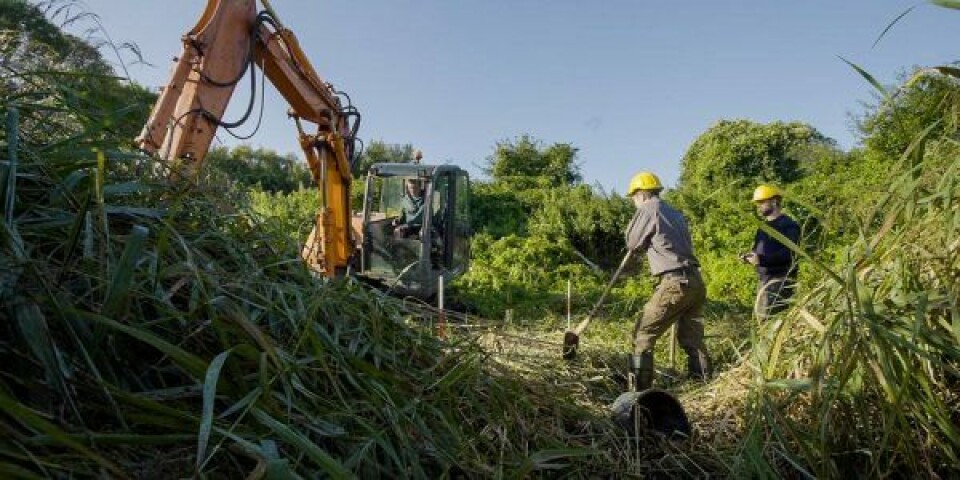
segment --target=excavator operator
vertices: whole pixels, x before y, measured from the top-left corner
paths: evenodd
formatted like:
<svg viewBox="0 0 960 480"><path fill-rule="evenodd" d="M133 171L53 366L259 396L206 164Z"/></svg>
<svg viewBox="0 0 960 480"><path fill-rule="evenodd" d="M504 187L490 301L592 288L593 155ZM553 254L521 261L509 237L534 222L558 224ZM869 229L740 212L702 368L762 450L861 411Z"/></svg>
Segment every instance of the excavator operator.
<svg viewBox="0 0 960 480"><path fill-rule="evenodd" d="M424 211L425 207L423 193L423 187L419 179L406 179L405 186L406 191L401 200L401 211L400 216L393 221L394 231L394 235L402 238L411 237L417 235L421 229L423 222Z"/></svg>

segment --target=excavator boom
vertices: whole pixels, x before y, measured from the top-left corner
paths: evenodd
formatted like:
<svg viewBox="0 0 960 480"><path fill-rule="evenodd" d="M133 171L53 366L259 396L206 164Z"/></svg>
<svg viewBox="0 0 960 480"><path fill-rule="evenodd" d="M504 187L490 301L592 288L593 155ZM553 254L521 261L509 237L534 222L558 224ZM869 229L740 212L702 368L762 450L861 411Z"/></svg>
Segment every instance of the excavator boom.
<svg viewBox="0 0 960 480"><path fill-rule="evenodd" d="M352 105L343 106L338 92L318 75L302 51L294 34L283 27L267 0L261 0L266 10L257 13L257 0L210 0L196 25L183 38L183 52L176 60L169 81L162 91L136 143L146 153L157 154L174 179L192 178L200 167L219 127L232 128L243 122L252 110L256 79L253 66L259 67L288 103L298 131L298 139L319 192L320 201L315 226L302 252L304 259L316 270L327 276L339 275L346 269L354 249L350 220L351 160L354 154L353 144L360 116ZM223 116L237 83L248 75L251 83L251 102L242 118L236 122L224 122Z"/></svg>

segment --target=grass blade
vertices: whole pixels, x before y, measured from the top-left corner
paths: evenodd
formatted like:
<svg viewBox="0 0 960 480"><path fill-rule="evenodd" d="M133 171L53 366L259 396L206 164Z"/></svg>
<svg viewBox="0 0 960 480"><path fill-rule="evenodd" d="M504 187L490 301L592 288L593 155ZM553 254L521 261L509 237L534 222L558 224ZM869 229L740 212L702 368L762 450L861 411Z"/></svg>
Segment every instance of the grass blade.
<svg viewBox="0 0 960 480"><path fill-rule="evenodd" d="M960 9L960 0L931 0L932 4L946 8L956 9Z"/></svg>
<svg viewBox="0 0 960 480"><path fill-rule="evenodd" d="M67 391L65 379L65 369L60 359L46 318L39 306L34 302L24 301L19 303L12 309L22 336L32 353L43 366L47 382L61 394L66 395Z"/></svg>
<svg viewBox="0 0 960 480"><path fill-rule="evenodd" d="M842 57L838 56L840 59L854 69L864 78L876 89L882 94L884 98L889 100L889 94L885 88L869 73L857 65L853 63Z"/></svg>
<svg viewBox="0 0 960 480"><path fill-rule="evenodd" d="M200 358L163 339L157 335L143 328L123 324L104 316L89 312L75 311L77 316L109 327L129 335L157 349L171 357L179 366L196 378L203 378L208 365Z"/></svg>
<svg viewBox="0 0 960 480"><path fill-rule="evenodd" d="M74 440L55 425L47 421L31 409L26 407L7 395L4 391L0 389L0 406L3 412L12 416L21 423L52 437L61 445L75 450L108 470L119 478L130 478L119 466Z"/></svg>
<svg viewBox="0 0 960 480"><path fill-rule="evenodd" d="M134 270L143 252L144 246L150 230L140 225L134 225L118 265L115 271L102 308L103 315L114 318L119 312L124 303L130 297L130 289L133 279Z"/></svg>
<svg viewBox="0 0 960 480"><path fill-rule="evenodd" d="M905 16L911 12L917 6L912 6L905 11L899 15L892 21L884 29L874 42L871 48L875 48L876 46L889 30L900 20Z"/></svg>
<svg viewBox="0 0 960 480"><path fill-rule="evenodd" d="M14 229L13 221L14 207L16 195L17 155L19 135L19 111L15 108L11 108L7 113L6 119L7 139L8 161L3 184L4 212L4 218L9 228Z"/></svg>
<svg viewBox="0 0 960 480"><path fill-rule="evenodd" d="M216 388L222 367L233 349L229 349L216 356L210 364L205 376L203 387L203 399L201 420L198 437L198 444L196 464L198 474L201 467L206 461L206 450L211 430L214 414L214 403L216 396Z"/></svg>
<svg viewBox="0 0 960 480"><path fill-rule="evenodd" d="M350 472L338 461L331 456L310 440L283 423L278 421L262 410L256 408L252 410L253 415L264 425L271 429L286 441L298 447L302 451L319 466L323 468L324 472L336 479L351 479L355 476Z"/></svg>

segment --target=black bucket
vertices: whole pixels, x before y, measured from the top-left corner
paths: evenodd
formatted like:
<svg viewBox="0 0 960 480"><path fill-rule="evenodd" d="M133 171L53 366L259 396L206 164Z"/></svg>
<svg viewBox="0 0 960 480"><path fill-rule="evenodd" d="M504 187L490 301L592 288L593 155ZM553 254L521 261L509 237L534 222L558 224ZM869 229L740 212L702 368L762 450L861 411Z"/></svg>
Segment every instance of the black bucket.
<svg viewBox="0 0 960 480"><path fill-rule="evenodd" d="M635 436L639 433L654 432L661 434L671 439L681 439L688 438L691 433L691 426L683 408L677 399L667 392L659 389L649 389L639 392L628 392L619 396L612 405L612 415L613 421L625 429L631 436Z"/></svg>

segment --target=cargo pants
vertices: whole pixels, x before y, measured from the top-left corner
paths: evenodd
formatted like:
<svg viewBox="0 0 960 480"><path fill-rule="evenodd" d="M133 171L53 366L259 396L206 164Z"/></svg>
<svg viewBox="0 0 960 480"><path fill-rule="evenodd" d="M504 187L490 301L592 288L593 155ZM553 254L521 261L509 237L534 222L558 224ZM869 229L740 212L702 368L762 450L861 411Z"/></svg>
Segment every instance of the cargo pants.
<svg viewBox="0 0 960 480"><path fill-rule="evenodd" d="M702 314L706 298L706 290L702 279L698 271L693 270L687 273L669 273L663 274L652 296L645 305L642 316L636 323L634 329L634 353L638 355L648 350L652 351L658 338L676 322L678 342L689 356L706 355L706 349L703 341L704 329Z"/></svg>

